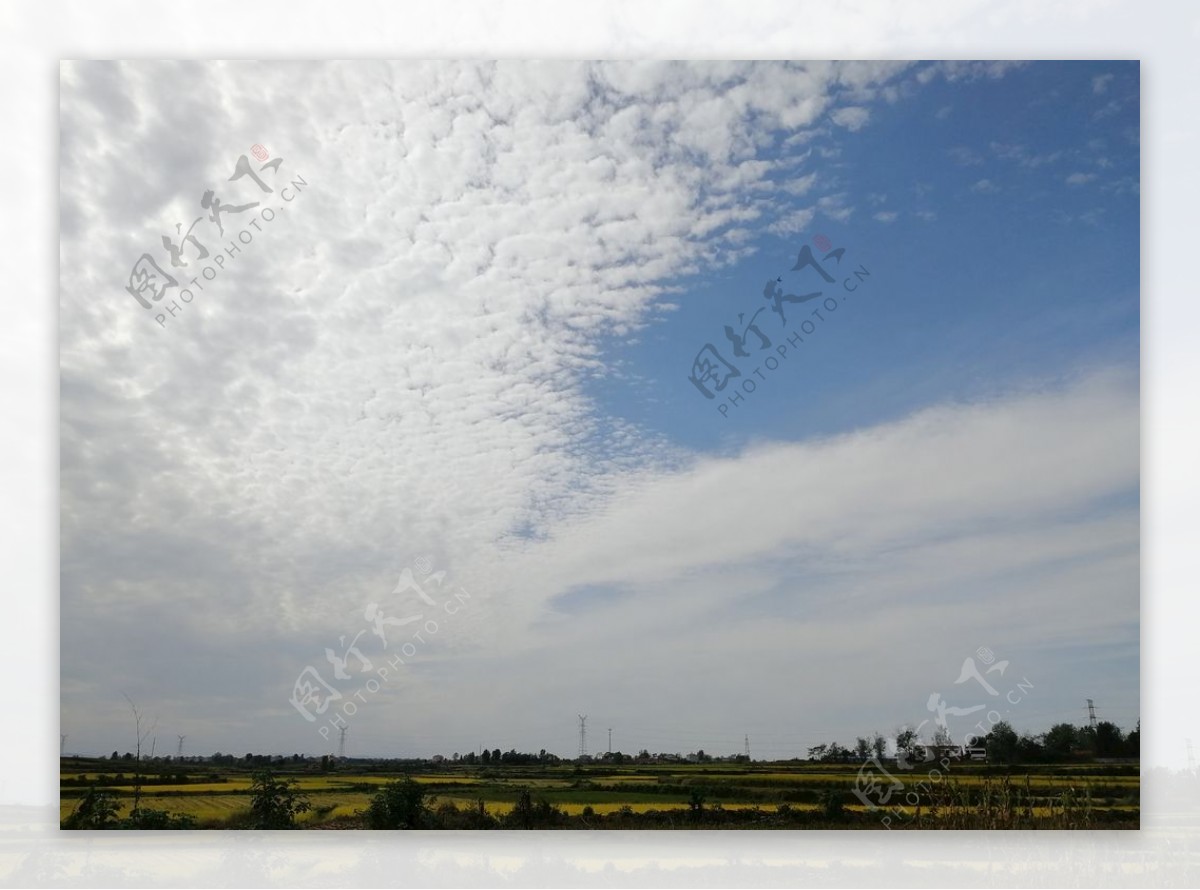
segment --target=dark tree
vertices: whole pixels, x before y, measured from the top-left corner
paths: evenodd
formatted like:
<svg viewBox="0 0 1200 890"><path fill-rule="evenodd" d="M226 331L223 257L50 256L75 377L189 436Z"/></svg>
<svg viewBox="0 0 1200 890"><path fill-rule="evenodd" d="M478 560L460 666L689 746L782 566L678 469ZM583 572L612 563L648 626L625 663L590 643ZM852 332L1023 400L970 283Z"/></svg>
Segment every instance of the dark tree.
<svg viewBox="0 0 1200 890"><path fill-rule="evenodd" d="M536 812L530 792L526 789L522 789L518 796L516 803L510 814L510 820L524 829L533 829L535 820Z"/></svg>
<svg viewBox="0 0 1200 890"><path fill-rule="evenodd" d="M1140 756L1140 719L1134 730L1129 733L1125 740L1124 749L1125 756Z"/></svg>
<svg viewBox="0 0 1200 890"><path fill-rule="evenodd" d="M260 771L253 774L251 789L251 813L250 828L262 830L295 828L295 820L296 816L309 810L311 806L306 796L296 790L296 781L292 779L279 779L271 771Z"/></svg>
<svg viewBox="0 0 1200 890"><path fill-rule="evenodd" d="M420 829L428 826L430 814L426 802L426 793L418 783L408 777L386 784L373 798L366 812L368 825L373 829Z"/></svg>
<svg viewBox="0 0 1200 890"><path fill-rule="evenodd" d="M1018 759L1020 763L1037 763L1045 760L1045 753L1039 738L1028 733L1021 734L1017 747Z"/></svg>
<svg viewBox="0 0 1200 890"><path fill-rule="evenodd" d="M1019 754L1019 736L1007 721L1000 721L994 725L985 738L986 751L989 762L1010 765L1017 763Z"/></svg>
<svg viewBox="0 0 1200 890"><path fill-rule="evenodd" d="M1097 724L1095 737L1096 743L1096 755L1101 756L1115 756L1120 754L1123 748L1125 738L1119 727L1108 721L1103 721Z"/></svg>
<svg viewBox="0 0 1200 890"><path fill-rule="evenodd" d="M850 760L852 755L850 750L842 746L838 742L833 742L829 747L822 760L826 762L846 762Z"/></svg>
<svg viewBox="0 0 1200 890"><path fill-rule="evenodd" d="M1076 727L1067 723L1060 723L1051 727L1044 736L1043 746L1047 757L1053 761L1060 761L1070 758L1072 751L1081 741Z"/></svg>
<svg viewBox="0 0 1200 890"><path fill-rule="evenodd" d="M876 759L882 761L886 753L886 748L887 740L880 732L874 732L871 737L871 742L872 750Z"/></svg>

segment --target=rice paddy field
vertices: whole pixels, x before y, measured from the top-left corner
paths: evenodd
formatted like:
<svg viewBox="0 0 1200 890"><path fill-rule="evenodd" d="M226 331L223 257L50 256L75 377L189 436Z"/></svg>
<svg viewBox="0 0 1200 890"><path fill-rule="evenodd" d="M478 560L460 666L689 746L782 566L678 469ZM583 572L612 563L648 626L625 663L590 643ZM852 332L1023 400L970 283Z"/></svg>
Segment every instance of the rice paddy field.
<svg viewBox="0 0 1200 890"><path fill-rule="evenodd" d="M430 811L484 812L496 818L507 815L524 791L565 815L557 828L665 828L680 827L771 828L1139 828L1140 778L1137 764L1085 764L1002 768L976 763L957 764L934 779L923 773L895 773L903 785L881 809L872 809L854 796L859 767L798 762L766 764L640 764L629 766L583 765L472 767L444 764L349 761L321 773L315 765L276 766L276 775L293 780L312 806L297 819L299 828L365 828L362 815L382 785L407 776L423 786ZM160 774L146 765L140 806L194 817L198 828L236 828L249 812L251 773L248 769L191 764L171 766ZM133 776L110 768L110 761L63 760L60 777L60 817L68 817L91 785L115 794L123 818L133 807L135 787Z"/></svg>

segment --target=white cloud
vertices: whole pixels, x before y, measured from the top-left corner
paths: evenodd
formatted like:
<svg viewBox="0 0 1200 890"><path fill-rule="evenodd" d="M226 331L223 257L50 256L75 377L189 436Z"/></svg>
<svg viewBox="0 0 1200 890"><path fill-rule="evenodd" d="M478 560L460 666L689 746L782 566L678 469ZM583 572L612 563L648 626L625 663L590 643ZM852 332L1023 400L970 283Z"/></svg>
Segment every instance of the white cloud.
<svg viewBox="0 0 1200 890"><path fill-rule="evenodd" d="M817 203L817 210L826 217L837 222L846 222L852 215L855 208L846 204L846 196L843 192L835 195L827 195L820 198Z"/></svg>
<svg viewBox="0 0 1200 890"><path fill-rule="evenodd" d="M869 110L863 107L853 106L836 109L830 115L834 123L855 133L865 127L869 120L870 114Z"/></svg>
<svg viewBox="0 0 1200 890"><path fill-rule="evenodd" d="M787 179L781 184L780 188L789 194L798 196L806 194L812 189L817 180L817 173L813 172L806 175Z"/></svg>
<svg viewBox="0 0 1200 890"><path fill-rule="evenodd" d="M815 216L815 211L811 209L801 209L786 213L771 222L766 229L769 233L782 236L794 235L805 231L810 225Z"/></svg>
<svg viewBox="0 0 1200 890"><path fill-rule="evenodd" d="M1021 67L1027 63L1016 61L940 61L928 65L918 72L917 79L924 84L940 76L949 82L966 81L973 81L981 79L998 79L1014 68Z"/></svg>
<svg viewBox="0 0 1200 890"><path fill-rule="evenodd" d="M1002 160L1015 162L1021 166L1034 169L1046 165L1056 163L1064 157L1064 152L1060 150L1038 153L1031 152L1026 146L1022 145L991 142L990 148L995 156Z"/></svg>
<svg viewBox="0 0 1200 890"><path fill-rule="evenodd" d="M625 468L671 466L672 449L596 409L583 389L587 375L602 371L596 343L606 333L625 335L645 324L669 279L745 256L750 226L797 232L817 211L801 207L778 219L772 188L782 178L793 195L813 188L804 136L847 91L866 94L904 65L616 63L66 63L62 82L62 547L65 707L88 712L90 698L113 688L150 689L155 673L131 645L148 622L179 635L185 659L270 639L271 684L311 657L318 639L354 620L365 598L389 590L400 567L426 551L470 584L487 578L486 548L520 533L537 535L593 504ZM179 223L195 219L206 187L228 204L264 199L277 217L261 230L161 328L123 289L133 262ZM301 175L309 185L289 204L230 177L235 159L257 141L281 160L276 185ZM221 255L256 209L228 215L224 239L199 226L211 256ZM104 650L130 653L101 670L87 635L102 625ZM817 203L833 219L849 217L841 196ZM793 155L772 156L769 140L799 138ZM469 621L459 631L462 646L483 632ZM839 114L849 127L866 117L862 108Z"/></svg>
<svg viewBox="0 0 1200 890"><path fill-rule="evenodd" d="M1076 186L1086 184L1096 179L1097 175L1093 173L1074 172L1066 177L1065 182L1069 185Z"/></svg>
<svg viewBox="0 0 1200 890"><path fill-rule="evenodd" d="M998 186L989 179L983 178L975 182L971 187L971 191L978 193L993 193L999 190Z"/></svg>
<svg viewBox="0 0 1200 890"><path fill-rule="evenodd" d="M1092 78L1092 85L1093 93L1097 95L1104 94L1107 90L1109 85L1115 76L1110 73L1106 74L1097 75Z"/></svg>
<svg viewBox="0 0 1200 890"><path fill-rule="evenodd" d="M954 146L947 152L955 163L961 166L974 166L982 164L984 160L982 156L973 150L965 146Z"/></svg>
<svg viewBox="0 0 1200 890"><path fill-rule="evenodd" d="M546 566L559 563L542 550L570 554L561 585L646 582L685 576L700 569L735 565L789 549L810 559L819 554L880 553L901 542L969 535L977 530L1030 529L1137 485L1138 449L1136 378L1123 369L1110 369L1055 387L1035 388L990 402L929 408L902 421L816 443L763 445L730 459L697 459L686 469L657 478L642 475L631 480L600 518L581 518L564 523L551 544L533 546L530 556ZM704 504L721 504L722 520L716 524ZM646 538L641 529L661 529L662 537Z"/></svg>
<svg viewBox="0 0 1200 890"><path fill-rule="evenodd" d="M319 745L285 700L297 670L362 623L363 603L389 593L400 569L425 552L473 593L470 612L445 626L425 658L355 729L413 747L451 745L490 720L513 746L535 741L544 728L525 716L536 694L544 714L568 707L583 675L605 669L602 697L647 721L662 710L659 676L677 701L752 707L734 687L748 677L776 697L824 663L881 703L926 690L960 641L983 632L1043 647L1068 635L1126 642L1137 612L1126 582L1136 575L1136 509L1083 510L1136 485L1136 385L1110 376L1040 393L936 410L822 443L765 443L724 459L698 457L599 411L583 381L604 372L599 338L641 331L668 295L663 282L744 256L750 231L799 232L819 214L843 222L855 211L841 192L778 216L773 184L806 195L816 174L772 158L764 132L802 138L850 90L865 96L899 71L895 65L553 64L356 63L317 65L158 63L66 65L62 93L62 675L64 714L100 738L113 727L111 690L123 688L195 739L236 739L250 750ZM228 181L233 159L259 141L310 185L162 330L121 290L134 258L196 212L200 190L216 185L227 202L247 193ZM879 683L878 653L892 633L926 633L932 620L947 635ZM821 691L812 706L836 726L851 726L846 704ZM697 655L737 660L738 671L677 671ZM413 714L441 733L432 741L415 737ZM1069 571L1072 560L1091 553L1093 569ZM588 621L562 621L568 609L588 610Z"/></svg>
<svg viewBox="0 0 1200 890"><path fill-rule="evenodd" d="M1013 653L1033 676L1034 665L1082 678L1093 669L1086 659L1066 669L1074 646L1136 646L1138 630L1138 386L1135 372L1112 368L1062 384L983 402L934 408L893 423L814 443L765 443L728 458L697 458L673 473L633 476L617 486L605 511L559 525L550 539L522 547L496 569L526 594L494 615L497 639L519 639L562 667L562 704L590 666L617 657L639 676L664 676L670 664L726 663L689 681L673 671L672 702L710 694L747 720L732 689L748 677L769 696L783 695L791 679L818 671L839 677L838 690L855 689L857 702L900 721L919 713L925 698L978 644ZM836 735L865 731L841 692L809 690L805 720ZM657 694L619 683L623 714ZM902 646L904 664L880 656L904 640L922 640L920 647ZM558 606L573 591L571 615L585 614L587 622L570 621ZM526 695L506 693L506 707L523 707ZM1120 688L1135 695L1134 676Z"/></svg>
<svg viewBox="0 0 1200 890"><path fill-rule="evenodd" d="M898 218L898 213L894 211L880 211L873 214L873 219L879 222L887 224L895 222Z"/></svg>

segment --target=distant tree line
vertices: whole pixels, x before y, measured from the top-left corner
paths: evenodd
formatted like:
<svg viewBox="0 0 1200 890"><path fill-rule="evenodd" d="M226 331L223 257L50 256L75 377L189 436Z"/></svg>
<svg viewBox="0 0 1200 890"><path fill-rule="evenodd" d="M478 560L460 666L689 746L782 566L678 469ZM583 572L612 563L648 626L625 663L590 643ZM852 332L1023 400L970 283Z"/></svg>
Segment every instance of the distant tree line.
<svg viewBox="0 0 1200 890"><path fill-rule="evenodd" d="M1077 726L1067 723L1056 724L1044 733L1036 735L1028 733L1018 734L1006 721L998 722L981 742L986 746L988 761L1007 764L1026 763L1052 763L1099 758L1140 757L1140 720L1133 731L1126 734L1113 722L1101 721L1095 726Z"/></svg>
<svg viewBox="0 0 1200 890"><path fill-rule="evenodd" d="M1024 733L1019 735L1008 722L1000 721L993 726L986 736L973 741L973 745L984 746L988 762L1007 764L1026 763L1057 763L1098 758L1140 757L1140 720L1134 730L1126 734L1114 723L1102 720L1095 727L1058 723L1042 734ZM888 739L876 731L870 737L858 737L853 748L847 748L836 742L820 744L807 749L808 759L815 762L832 763L851 763L864 762L873 758L884 759L888 748ZM912 729L898 730L893 740L895 756L922 760L926 745ZM940 729L929 745L941 747L953 747L950 736Z"/></svg>
<svg viewBox="0 0 1200 890"><path fill-rule="evenodd" d="M1041 734L1019 733L1003 720L993 726L987 735L972 742L986 747L988 761L1004 763L1057 763L1072 760L1140 756L1140 722L1127 735L1113 722L1101 721L1094 727L1060 723ZM163 765L204 762L217 766L257 770L286 765L305 765L327 771L334 769L340 759L332 756L246 754L239 756L217 752L207 758L137 757L134 753L113 751L109 759L134 765L148 763L159 764L158 776L140 776L139 783L149 784L185 783L184 774L163 769ZM857 739L851 748L837 742L823 743L807 748L808 761L825 763L855 763L888 758L889 741L893 746L891 756L920 757L926 744L913 730L898 730L891 739L878 732ZM562 764L564 759L543 749L536 753L496 748L453 754L452 758L435 757L433 761L474 766L540 766ZM674 753L651 754L646 748L634 755L615 751L594 756L595 761L614 764L660 762L688 762L707 763L718 759L734 762L748 762L744 753L716 759L702 749L685 755ZM944 747L955 747L947 733L939 728L929 745ZM405 760L371 759L375 762L428 763L423 757ZM64 784L90 784L82 778ZM121 784L122 772L112 784Z"/></svg>
<svg viewBox="0 0 1200 890"><path fill-rule="evenodd" d="M464 755L455 752L452 758L452 762L470 765L547 765L561 763L561 758L542 749L538 753L524 752L519 752L513 749L503 753L500 748L490 749L484 749L479 753L471 751Z"/></svg>

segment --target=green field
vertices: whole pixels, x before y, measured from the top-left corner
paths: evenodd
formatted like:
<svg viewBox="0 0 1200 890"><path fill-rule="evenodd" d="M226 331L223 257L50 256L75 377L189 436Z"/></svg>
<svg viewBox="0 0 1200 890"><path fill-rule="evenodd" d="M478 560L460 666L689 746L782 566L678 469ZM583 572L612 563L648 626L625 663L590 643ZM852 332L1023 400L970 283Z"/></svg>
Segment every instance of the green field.
<svg viewBox="0 0 1200 890"><path fill-rule="evenodd" d="M1140 783L1137 765L1083 764L1002 768L974 763L955 764L934 782L924 773L895 773L906 785L883 810L871 810L854 796L858 766L794 762L766 764L679 764L512 766L477 767L453 764L342 762L323 772L313 765L276 768L276 775L293 780L312 806L296 820L301 827L365 827L361 815L382 785L407 776L421 785L429 811L450 814L482 811L495 818L511 812L523 791L564 817L554 827L575 828L616 827L843 828L920 827L1138 827ZM251 774L247 769L191 764L156 770L145 766L140 807L193 816L201 828L239 827L249 813ZM60 817L70 816L89 787L99 787L116 797L122 819L132 810L137 786L127 763L122 773L103 760L68 759L61 764Z"/></svg>

